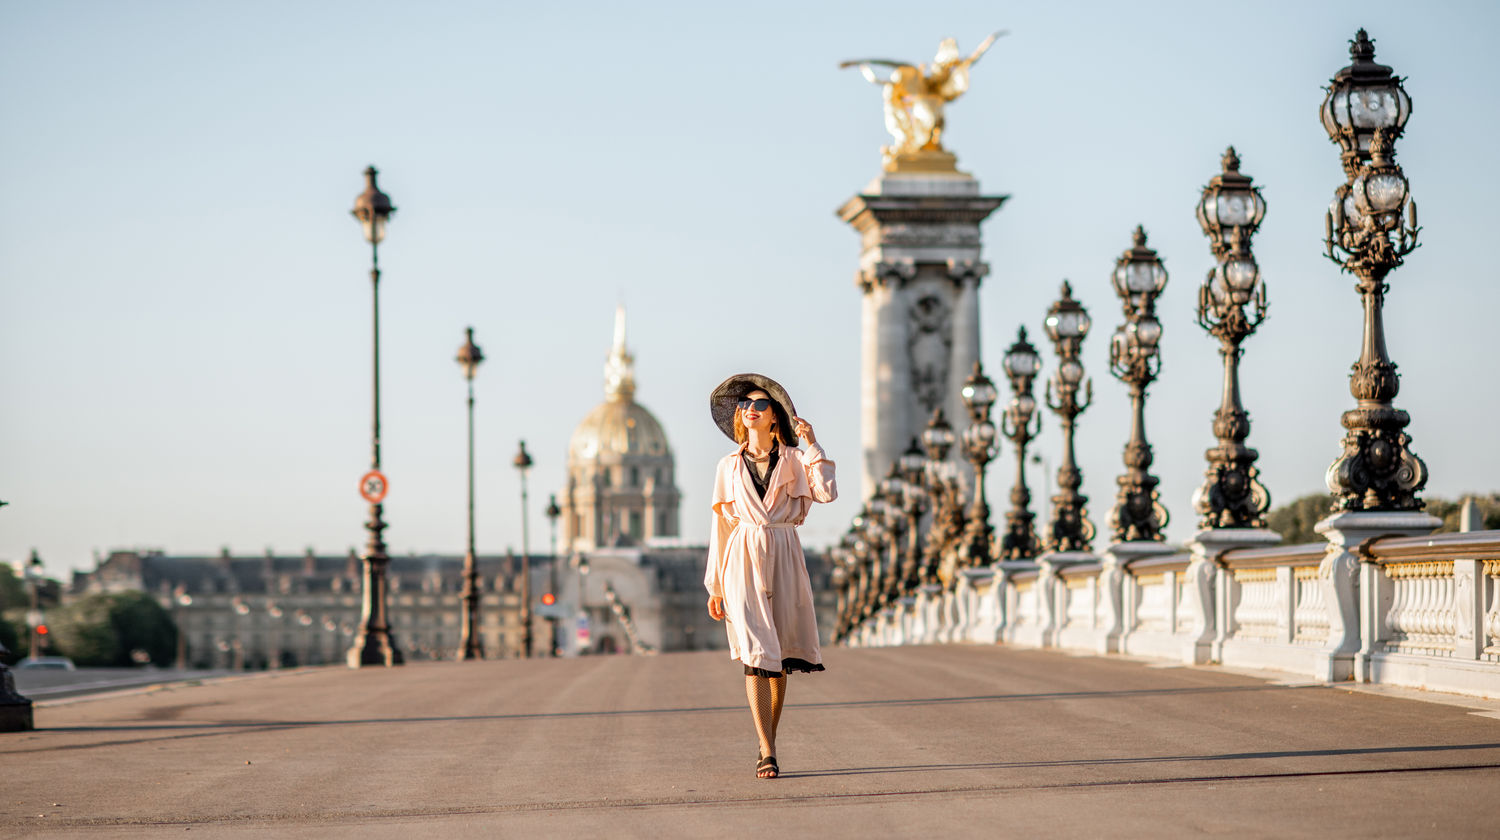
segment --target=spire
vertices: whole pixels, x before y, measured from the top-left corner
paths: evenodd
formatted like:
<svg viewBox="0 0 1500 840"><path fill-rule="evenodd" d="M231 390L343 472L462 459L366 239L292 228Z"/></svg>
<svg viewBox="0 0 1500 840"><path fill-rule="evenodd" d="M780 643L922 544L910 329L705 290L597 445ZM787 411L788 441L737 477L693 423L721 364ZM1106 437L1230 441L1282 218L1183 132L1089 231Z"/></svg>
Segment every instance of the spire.
<svg viewBox="0 0 1500 840"><path fill-rule="evenodd" d="M623 305L618 305L616 313L613 345L605 367L605 391L607 399L611 401L632 401L635 389L633 356L629 352L626 346L626 317Z"/></svg>

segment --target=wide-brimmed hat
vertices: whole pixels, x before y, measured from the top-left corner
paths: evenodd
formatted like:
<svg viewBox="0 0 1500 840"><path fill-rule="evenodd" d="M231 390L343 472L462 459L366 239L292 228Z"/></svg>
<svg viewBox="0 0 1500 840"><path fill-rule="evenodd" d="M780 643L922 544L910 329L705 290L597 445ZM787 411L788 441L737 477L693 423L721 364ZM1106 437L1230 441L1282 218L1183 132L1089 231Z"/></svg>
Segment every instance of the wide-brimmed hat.
<svg viewBox="0 0 1500 840"><path fill-rule="evenodd" d="M787 392L779 383L763 375L751 373L732 375L715 388L710 394L710 409L714 422L730 439L734 441L734 419L738 404L748 393L759 390L764 392L770 397L778 424L779 434L783 443L796 446L796 437L792 424L792 417L796 416L795 408Z"/></svg>

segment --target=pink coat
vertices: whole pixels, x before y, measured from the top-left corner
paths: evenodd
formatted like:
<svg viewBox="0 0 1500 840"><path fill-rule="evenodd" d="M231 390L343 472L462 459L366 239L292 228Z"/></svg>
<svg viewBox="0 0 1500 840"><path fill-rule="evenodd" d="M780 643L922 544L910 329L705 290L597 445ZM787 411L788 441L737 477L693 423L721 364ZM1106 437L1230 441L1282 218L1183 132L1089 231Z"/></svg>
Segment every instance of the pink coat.
<svg viewBox="0 0 1500 840"><path fill-rule="evenodd" d="M712 502L714 513L705 581L708 594L725 598L726 628L731 656L752 667L779 672L785 657L821 664L818 630L804 554L795 527L802 523L814 502L828 503L836 499L835 465L815 443L805 451L782 444L764 501L759 496L743 458L744 444L718 462Z"/></svg>

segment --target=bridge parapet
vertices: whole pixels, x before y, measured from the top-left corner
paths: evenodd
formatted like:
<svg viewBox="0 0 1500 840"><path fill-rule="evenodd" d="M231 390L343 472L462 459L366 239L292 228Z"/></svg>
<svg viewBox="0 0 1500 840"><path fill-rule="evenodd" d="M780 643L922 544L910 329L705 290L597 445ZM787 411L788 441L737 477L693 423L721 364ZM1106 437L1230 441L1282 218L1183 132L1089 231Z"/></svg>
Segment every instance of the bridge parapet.
<svg viewBox="0 0 1500 840"><path fill-rule="evenodd" d="M926 586L855 637L863 644L1001 643L1018 647L1055 648L1100 654L1122 653L1166 660L1276 670L1324 681L1350 680L1500 697L1500 530L1426 536L1384 536L1346 544L1334 542L1229 549L1207 559L1159 544L1115 544L1101 556L1083 555L998 562L965 572L953 587ZM1334 561L1351 549L1358 562L1356 587L1335 585L1340 568ZM1342 614L1353 614L1357 653L1343 658Z"/></svg>

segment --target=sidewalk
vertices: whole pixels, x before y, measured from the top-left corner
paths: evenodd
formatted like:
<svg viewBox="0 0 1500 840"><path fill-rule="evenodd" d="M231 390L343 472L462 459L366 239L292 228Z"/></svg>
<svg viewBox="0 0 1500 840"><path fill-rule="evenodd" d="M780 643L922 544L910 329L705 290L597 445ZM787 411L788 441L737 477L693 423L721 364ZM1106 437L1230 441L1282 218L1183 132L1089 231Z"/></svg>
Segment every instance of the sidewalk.
<svg viewBox="0 0 1500 840"><path fill-rule="evenodd" d="M1129 661L987 647L948 647L827 651L828 673L792 676L778 750L784 776L768 782L752 778L756 747L739 669L722 652L555 660L415 664L392 670L317 669L36 708L37 732L0 735L0 836L228 836L270 830L275 837L612 837L1179 836L1187 833L1274 837L1492 837L1500 817L1500 721L1467 708L1323 687L1286 685L1202 668L1160 668Z"/></svg>

